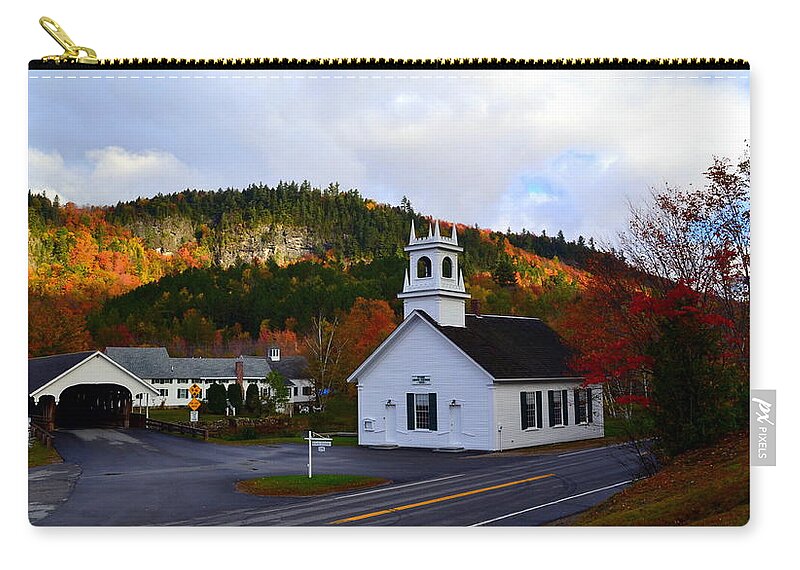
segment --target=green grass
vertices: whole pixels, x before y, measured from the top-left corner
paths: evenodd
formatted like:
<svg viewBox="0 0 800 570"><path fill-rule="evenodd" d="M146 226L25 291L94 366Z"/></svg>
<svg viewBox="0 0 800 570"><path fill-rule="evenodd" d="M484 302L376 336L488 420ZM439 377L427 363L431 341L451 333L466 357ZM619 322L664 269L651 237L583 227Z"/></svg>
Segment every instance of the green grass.
<svg viewBox="0 0 800 570"><path fill-rule="evenodd" d="M28 449L28 466L29 468L58 463L63 461L59 454L52 448L49 449L38 441L35 441L33 446Z"/></svg>
<svg viewBox="0 0 800 570"><path fill-rule="evenodd" d="M382 478L350 475L339 475L321 474L315 475L311 478L305 475L296 475L265 477L241 481L236 484L236 489L241 492L257 495L268 496L307 496L327 494L342 491L377 486L391 481Z"/></svg>
<svg viewBox="0 0 800 570"><path fill-rule="evenodd" d="M267 436L244 439L234 436L214 437L210 437L208 441L210 442L228 445L274 445L291 443L307 445L305 438L308 434L301 434L299 435ZM334 446L354 446L358 445L357 437L343 436L332 437Z"/></svg>
<svg viewBox="0 0 800 570"><path fill-rule="evenodd" d="M747 434L743 433L727 437L716 445L677 456L654 476L636 483L607 501L581 514L556 524L591 526L739 526L747 524L749 517L749 446Z"/></svg>
<svg viewBox="0 0 800 570"><path fill-rule="evenodd" d="M190 411L187 406L186 408L151 408L149 411L149 416L151 419L173 423L188 422L190 418ZM224 419L228 416L223 415L203 413L202 410L199 415L199 423L210 423L220 419Z"/></svg>

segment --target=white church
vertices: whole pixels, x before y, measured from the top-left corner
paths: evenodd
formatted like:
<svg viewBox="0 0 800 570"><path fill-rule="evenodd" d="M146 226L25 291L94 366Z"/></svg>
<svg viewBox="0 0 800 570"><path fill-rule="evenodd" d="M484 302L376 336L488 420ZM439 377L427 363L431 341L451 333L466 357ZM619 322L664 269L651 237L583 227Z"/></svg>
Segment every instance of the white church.
<svg viewBox="0 0 800 570"><path fill-rule="evenodd" d="M458 260L461 249L454 224L450 237L442 235L437 221L425 236L417 238L413 222L408 247L409 261L402 293L397 296L404 300L404 321L348 378L358 389L358 444L377 447L411 447L450 450L474 450L495 451L600 437L604 436L602 396L599 387L582 387L583 379L569 370L570 351L554 331L537 318L480 314L474 305L472 315L465 312L468 298Z"/></svg>

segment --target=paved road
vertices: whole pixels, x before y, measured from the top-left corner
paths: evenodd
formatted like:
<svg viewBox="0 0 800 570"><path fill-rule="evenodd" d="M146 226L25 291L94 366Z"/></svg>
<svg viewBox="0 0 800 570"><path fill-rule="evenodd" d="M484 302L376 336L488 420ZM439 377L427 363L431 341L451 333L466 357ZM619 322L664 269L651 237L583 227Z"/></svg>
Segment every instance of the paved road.
<svg viewBox="0 0 800 570"><path fill-rule="evenodd" d="M391 485L315 498L257 497L234 491L235 481L266 475L306 473L307 447L300 445L260 446L223 446L141 430L86 429L58 432L56 446L66 464L33 469L29 477L30 503L37 505L30 522L39 525L71 526L90 525L294 525L517 526L540 525L581 511L627 486L639 469L635 455L625 447L611 447L560 454L523 457L504 454L450 454L419 450L377 450L335 445L324 453L314 453L314 473L344 473L379 476L392 480ZM66 502L53 497L52 489L62 473L73 479L63 486ZM50 495L41 495L42 488L50 488Z"/></svg>

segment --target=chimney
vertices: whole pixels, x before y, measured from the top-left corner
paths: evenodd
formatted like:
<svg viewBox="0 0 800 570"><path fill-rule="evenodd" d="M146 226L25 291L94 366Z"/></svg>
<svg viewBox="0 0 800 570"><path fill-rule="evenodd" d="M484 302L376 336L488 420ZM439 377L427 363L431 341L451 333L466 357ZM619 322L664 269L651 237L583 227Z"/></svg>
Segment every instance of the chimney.
<svg viewBox="0 0 800 570"><path fill-rule="evenodd" d="M472 298L474 299L471 299L471 309L472 313L476 316L480 316L480 300L476 299Z"/></svg>
<svg viewBox="0 0 800 570"><path fill-rule="evenodd" d="M243 383L243 360L237 359L235 363L236 379L237 383L242 389L244 388Z"/></svg>

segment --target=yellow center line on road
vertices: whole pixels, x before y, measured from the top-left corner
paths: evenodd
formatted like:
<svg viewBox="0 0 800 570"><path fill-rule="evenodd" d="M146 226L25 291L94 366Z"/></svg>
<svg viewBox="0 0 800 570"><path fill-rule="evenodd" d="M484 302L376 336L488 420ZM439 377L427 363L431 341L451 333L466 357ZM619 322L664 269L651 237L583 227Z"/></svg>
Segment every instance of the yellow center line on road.
<svg viewBox="0 0 800 570"><path fill-rule="evenodd" d="M554 472L547 474L487 487L472 490L464 492L432 499L424 501L381 510L373 512L337 520L329 523L333 525L356 521L410 509L441 502L473 495L539 480L555 476Z"/></svg>

